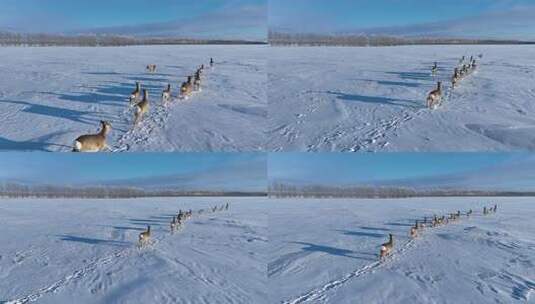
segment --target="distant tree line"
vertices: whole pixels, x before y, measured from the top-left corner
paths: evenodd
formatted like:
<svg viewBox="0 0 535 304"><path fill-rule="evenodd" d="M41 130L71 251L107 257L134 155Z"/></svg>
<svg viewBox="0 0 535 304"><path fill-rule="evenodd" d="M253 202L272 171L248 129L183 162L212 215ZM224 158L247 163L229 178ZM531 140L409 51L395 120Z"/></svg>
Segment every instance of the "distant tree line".
<svg viewBox="0 0 535 304"><path fill-rule="evenodd" d="M268 192L270 197L283 198L398 198L425 197L482 196L505 196L509 197L514 196L535 196L535 192L492 191L470 190L441 189L431 190L418 190L409 188L397 187L352 186L341 187L318 185L293 185L284 183L274 182L270 184Z"/></svg>
<svg viewBox="0 0 535 304"><path fill-rule="evenodd" d="M143 38L126 36L108 35L60 35L40 33L24 33L0 32L0 46L83 46L87 47L108 46L121 46L144 45L183 45L196 44L200 45L209 44L266 44L263 42L236 40L222 40L200 39L176 38L171 37L155 38Z"/></svg>
<svg viewBox="0 0 535 304"><path fill-rule="evenodd" d="M146 190L128 187L114 187L100 186L76 187L45 185L28 185L8 182L6 183L0 183L0 198L94 198L107 198L111 199L118 198L160 197L200 196L266 196L267 192L214 191L192 190Z"/></svg>
<svg viewBox="0 0 535 304"><path fill-rule="evenodd" d="M535 44L535 42L530 42L514 40L501 40L454 38L436 38L418 37L410 38L381 35L327 35L308 33L286 33L270 31L268 35L268 40L271 45L290 46L357 46L361 47L370 46L389 46L412 45L432 45L455 44L521 44Z"/></svg>

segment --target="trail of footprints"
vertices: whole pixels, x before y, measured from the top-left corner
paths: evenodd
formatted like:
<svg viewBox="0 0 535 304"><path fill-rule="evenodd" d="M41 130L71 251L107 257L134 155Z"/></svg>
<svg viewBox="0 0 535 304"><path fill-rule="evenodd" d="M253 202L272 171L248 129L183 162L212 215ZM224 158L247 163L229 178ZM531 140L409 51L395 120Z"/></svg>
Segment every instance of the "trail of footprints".
<svg viewBox="0 0 535 304"><path fill-rule="evenodd" d="M429 217L424 217L423 221L416 220L415 225L409 229L409 240L400 246L395 246L393 235L390 233L390 240L380 246L379 260L368 264L346 275L339 279L333 280L321 286L295 298L281 302L284 304L297 304L311 302L317 303L325 300L327 292L341 286L345 283L353 279L369 274L382 267L391 261L401 258L403 254L416 245L415 241L425 228L435 228L455 222L461 219L461 215L468 217L473 216L475 212L471 209L462 215L460 211L439 217L435 215L428 222ZM486 216L497 212L497 205L490 207L484 207L481 215Z"/></svg>
<svg viewBox="0 0 535 304"><path fill-rule="evenodd" d="M355 138L356 145L347 150L353 152L364 150L372 150L373 146L377 146L381 149L388 145L386 138L387 133L395 131L404 123L407 122L424 113L423 108L416 111L403 111L401 116L396 116L388 120L380 121L378 126L366 133L363 139ZM465 56L462 56L454 70L451 80L451 87L444 89L441 81L437 81L437 88L427 94L426 104L427 108L433 110L445 102L450 101L453 91L459 84L459 82L474 72L478 66L475 57L471 56L468 60ZM439 69L436 61L431 69L431 76L436 76ZM482 59L482 53L477 56Z"/></svg>
<svg viewBox="0 0 535 304"><path fill-rule="evenodd" d="M357 133L361 133L365 129L364 134L356 137L352 140L353 144L349 147L342 149L343 152L374 151L382 149L389 145L387 138L387 134L394 132L403 124L419 116L424 113L424 109L419 109L415 111L403 110L400 115L396 115L389 119L381 120L374 124L368 123L363 126L345 127L339 123L333 130L317 139L311 144L307 145L307 152L316 151L327 145L334 149L336 142L342 138ZM458 62L451 78L451 86L445 89L444 88L441 81L437 81L437 88L427 94L426 104L426 108L431 110L435 109L444 102L450 101L454 89L461 83L459 82L474 72L478 66L475 57L471 56L469 59L464 56ZM292 126L287 124L279 127L271 132L279 132L280 135L287 138L287 142L293 142L299 135ZM302 124L307 114L300 113L295 115L297 119L296 124ZM431 69L431 75L435 77L439 69L436 61L434 65ZM311 108L308 112L313 113L317 108ZM482 59L482 53L477 56Z"/></svg>
<svg viewBox="0 0 535 304"><path fill-rule="evenodd" d="M149 225L148 230L140 233L136 248L131 247L117 251L104 257L99 258L87 263L84 267L76 270L72 273L61 279L45 287L39 289L27 295L0 303L9 304L23 304L36 301L42 297L48 294L57 292L71 283L95 273L98 269L113 263L118 259L128 257L138 252L144 255L143 251L154 247L157 243L165 240L169 235L165 234L158 237L153 237ZM170 223L170 233L172 235L183 229L186 221L192 218L194 214L201 216L204 214L211 214L223 211L228 211L230 207L229 202L222 205L204 209L184 211L180 210ZM98 287L91 290L94 292L98 291Z"/></svg>
<svg viewBox="0 0 535 304"><path fill-rule="evenodd" d="M133 124L132 128L121 135L116 144L112 147L108 146L107 138L112 128L111 124L105 121L101 121L101 128L99 132L95 134L88 134L80 136L74 141L73 152L95 152L106 151L117 152L128 151L131 147L130 143L141 144L150 141L150 136L155 130L164 128L169 115L168 106L173 103L179 100L186 100L196 92L200 92L203 79L202 75L206 69L203 63L193 75L188 76L186 81L181 84L178 95L173 99L171 84L168 84L162 91L160 104L154 103L150 100L148 90L142 88L140 83L136 81L136 87L129 97L129 105L131 109L125 109L122 114L122 119L129 124ZM155 64L150 64L146 66L147 73L154 73L157 68ZM213 68L214 64L213 58L210 58L210 68ZM134 121L129 120L133 116Z"/></svg>

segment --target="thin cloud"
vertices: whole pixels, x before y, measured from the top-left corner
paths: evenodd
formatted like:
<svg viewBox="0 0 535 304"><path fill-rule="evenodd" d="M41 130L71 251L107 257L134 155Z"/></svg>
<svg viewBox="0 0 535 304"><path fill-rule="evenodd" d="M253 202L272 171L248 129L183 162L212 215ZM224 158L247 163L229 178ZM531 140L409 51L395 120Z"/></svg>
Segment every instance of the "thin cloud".
<svg viewBox="0 0 535 304"><path fill-rule="evenodd" d="M386 27L365 28L365 29L347 31L344 33L358 33L372 35L387 35L411 37L418 36L473 38L492 38L515 39L527 39L531 40L535 39L535 33L533 30L535 27L535 6L518 6L509 10L497 12L490 12L479 15L451 20L430 23L414 24Z"/></svg>
<svg viewBox="0 0 535 304"><path fill-rule="evenodd" d="M484 168L460 173L414 178L369 182L369 185L406 187L423 190L428 189L445 189L468 190L490 190L513 191L535 191L535 156L529 156L527 157L516 158L509 161Z"/></svg>
<svg viewBox="0 0 535 304"><path fill-rule="evenodd" d="M265 41L267 38L267 5L245 5L237 7L226 7L218 11L208 13L186 19L167 22L97 28L91 29L85 29L74 31L80 33L111 34L139 36L179 36L191 38L208 38L260 40Z"/></svg>
<svg viewBox="0 0 535 304"><path fill-rule="evenodd" d="M139 178L126 179L109 181L101 181L90 183L96 185L127 186L141 188L149 190L167 190L171 189L190 190L232 191L265 191L267 186L267 173L265 156L259 155L246 159L223 163L219 166L202 171L190 173L161 176L150 176Z"/></svg>

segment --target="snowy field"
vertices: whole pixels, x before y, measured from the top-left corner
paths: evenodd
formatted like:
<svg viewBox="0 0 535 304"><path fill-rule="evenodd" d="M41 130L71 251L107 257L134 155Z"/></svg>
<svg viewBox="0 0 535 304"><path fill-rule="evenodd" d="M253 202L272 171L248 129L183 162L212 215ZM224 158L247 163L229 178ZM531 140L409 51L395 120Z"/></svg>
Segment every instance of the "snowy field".
<svg viewBox="0 0 535 304"><path fill-rule="evenodd" d="M70 151L75 138L81 135L98 132L100 119L108 121L113 125L108 144L116 151L258 151L264 148L267 120L266 73L266 46L138 46L130 47L77 48L73 47L28 48L6 47L0 48L0 106L0 150ZM167 109L160 104L162 91L168 83L172 84L173 96L177 95L180 84L202 64L207 66L212 56L216 67L205 72L202 92L196 93L186 101L176 101ZM150 91L150 113L137 128L133 129L133 109L128 106L128 97L135 87L136 80ZM149 64L157 64L156 73L147 73L144 68Z"/></svg>
<svg viewBox="0 0 535 304"><path fill-rule="evenodd" d="M273 151L480 151L535 150L535 86L533 81L535 74L535 46L402 46L397 47L344 48L336 47L271 47L268 57L269 101L268 118L268 150ZM462 80L459 87L450 93L452 71L461 57L481 54L484 58L478 59L479 67L475 73ZM442 106L433 112L425 108L427 93L434 89L438 80L444 81L446 91ZM439 68L436 76L431 76L431 68L436 60Z"/></svg>
<svg viewBox="0 0 535 304"><path fill-rule="evenodd" d="M270 294L270 303L507 303L535 303L535 212L535 198L419 198L392 200L298 200L285 199L273 200L269 220L269 263L268 269L269 289L278 291ZM466 211L474 208L474 215L444 226L424 229L422 234L413 241L409 240L408 231L416 219L449 212ZM378 262L379 245L386 242L390 232L394 235L394 253L382 263ZM485 216L481 215L483 205L489 206L491 202L499 204L497 213Z"/></svg>
<svg viewBox="0 0 535 304"><path fill-rule="evenodd" d="M43 200L0 200L0 222L2 227L0 253L0 303L106 303L266 303L267 227L266 198L152 198L146 199L112 200L69 200L65 199ZM231 202L229 211L198 215L187 221L183 230L171 236L168 223L179 208L196 210L225 202ZM137 248L138 234L151 224L153 244L141 250Z"/></svg>

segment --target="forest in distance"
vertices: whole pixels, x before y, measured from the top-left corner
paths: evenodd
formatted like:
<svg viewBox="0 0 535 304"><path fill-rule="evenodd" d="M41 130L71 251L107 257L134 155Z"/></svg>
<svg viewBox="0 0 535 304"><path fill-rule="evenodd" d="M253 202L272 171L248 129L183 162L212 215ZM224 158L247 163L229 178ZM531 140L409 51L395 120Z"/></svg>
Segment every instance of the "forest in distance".
<svg viewBox="0 0 535 304"><path fill-rule="evenodd" d="M535 196L535 192L529 191L509 191L491 190L447 189L415 189L408 187L392 187L384 186L380 187L374 186L336 186L314 185L295 185L275 182L270 185L268 193L270 197L283 198L401 198L424 197L504 197L527 196Z"/></svg>
<svg viewBox="0 0 535 304"><path fill-rule="evenodd" d="M311 33L289 33L269 31L269 43L274 46L287 46L291 45L302 46L358 46L362 47L371 46L391 46L414 45L505 45L528 44L535 44L535 42L509 39L491 39L440 37L404 37L384 35L367 35L353 34L347 35L343 34L335 35Z"/></svg>
<svg viewBox="0 0 535 304"><path fill-rule="evenodd" d="M116 187L106 186L81 186L77 187L73 186L35 185L29 185L13 183L0 184L0 198L100 198L105 199L128 198L153 197L223 197L227 196L236 197L259 197L268 195L264 192L250 191L238 191L224 190L220 191L208 190L184 190L176 189L150 190L131 187L120 186Z"/></svg>
<svg viewBox="0 0 535 304"><path fill-rule="evenodd" d="M234 39L200 39L172 37L137 37L121 35L97 35L93 34L79 35L65 35L45 33L31 33L5 32L0 31L0 46L59 46L84 46L88 47L111 46L157 45L224 45L247 44L251 45L258 44L266 44L266 42Z"/></svg>

